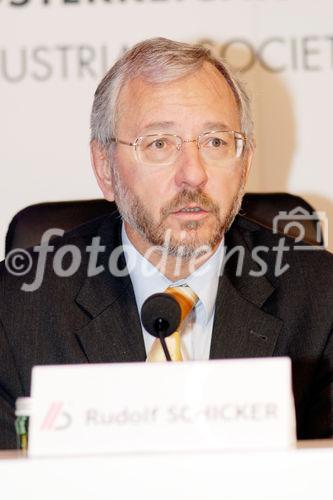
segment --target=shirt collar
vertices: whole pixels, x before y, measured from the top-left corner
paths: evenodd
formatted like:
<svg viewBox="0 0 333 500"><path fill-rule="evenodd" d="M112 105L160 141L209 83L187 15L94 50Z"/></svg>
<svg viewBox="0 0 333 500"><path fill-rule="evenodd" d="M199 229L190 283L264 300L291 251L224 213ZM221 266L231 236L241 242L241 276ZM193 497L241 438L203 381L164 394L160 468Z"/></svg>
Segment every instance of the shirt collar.
<svg viewBox="0 0 333 500"><path fill-rule="evenodd" d="M214 311L217 291L219 279L223 258L224 238L220 243L213 255L201 266L186 278L175 282L171 281L165 276L143 256L141 255L128 238L125 228L123 223L122 228L122 240L125 257L129 271L136 299L138 310L140 311L145 300L151 295L155 293L162 292L169 286L175 286L187 283L197 295L199 299L198 306L202 305L204 310L205 324L209 321Z"/></svg>

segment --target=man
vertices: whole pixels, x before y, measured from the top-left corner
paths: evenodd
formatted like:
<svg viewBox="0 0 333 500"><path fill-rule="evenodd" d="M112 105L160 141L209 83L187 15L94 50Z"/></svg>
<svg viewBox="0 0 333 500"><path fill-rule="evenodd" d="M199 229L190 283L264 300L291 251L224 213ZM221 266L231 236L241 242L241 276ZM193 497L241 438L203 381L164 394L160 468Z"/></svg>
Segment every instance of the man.
<svg viewBox="0 0 333 500"><path fill-rule="evenodd" d="M3 264L0 273L0 443L3 448L15 447L13 409L16 397L29 394L31 369L36 364L143 361L150 355L154 341L141 325L139 313L145 298L174 284L188 286L198 299L189 321L182 332L180 349L183 358L188 360L267 356L290 356L293 361L293 383L297 415L298 438L324 438L332 435L333 363L332 314L333 285L332 256L322 251L296 251L291 240L280 237L241 216L235 217L239 209L254 150L253 129L248 97L240 83L224 65L202 48L163 39L154 39L139 44L123 56L106 75L96 91L91 120L92 137L91 152L95 175L106 199L117 203L118 211L84 225L38 250L47 256L41 284L34 292L27 292L26 283L31 283L41 268L35 250L30 250L34 266L24 280L11 275ZM79 249L82 260L76 274L66 278L56 271L59 254L65 256L68 247ZM64 257L65 263L70 267L72 259Z"/></svg>

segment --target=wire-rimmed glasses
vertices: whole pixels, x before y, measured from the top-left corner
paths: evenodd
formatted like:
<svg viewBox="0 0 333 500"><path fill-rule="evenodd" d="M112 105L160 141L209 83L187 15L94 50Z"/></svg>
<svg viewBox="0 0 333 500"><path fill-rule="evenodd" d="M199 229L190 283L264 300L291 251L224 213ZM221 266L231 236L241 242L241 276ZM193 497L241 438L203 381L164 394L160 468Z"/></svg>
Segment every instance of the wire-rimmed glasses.
<svg viewBox="0 0 333 500"><path fill-rule="evenodd" d="M134 147L136 157L138 162L146 165L155 166L167 166L172 164L176 159L181 150L184 143L196 142L198 148L204 163L210 166L224 166L229 164L234 160L241 158L244 151L247 139L245 135L240 132L229 130L218 130L201 133L197 138L186 140L175 134L164 133L150 134L138 137L134 142L127 142L114 137L109 138L110 142L118 143Z"/></svg>

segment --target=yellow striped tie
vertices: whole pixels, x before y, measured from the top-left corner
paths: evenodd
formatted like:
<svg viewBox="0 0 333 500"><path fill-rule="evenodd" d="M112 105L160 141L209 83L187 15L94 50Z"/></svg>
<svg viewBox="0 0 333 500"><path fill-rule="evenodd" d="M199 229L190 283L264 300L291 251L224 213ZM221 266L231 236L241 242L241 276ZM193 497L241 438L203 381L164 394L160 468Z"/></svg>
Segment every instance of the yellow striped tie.
<svg viewBox="0 0 333 500"><path fill-rule="evenodd" d="M166 337L165 341L172 361L182 361L180 335L186 319L193 308L194 308L198 301L198 297L192 289L187 285L169 287L163 292L173 296L179 304L181 308L181 321L178 330ZM155 362L166 361L166 359L161 343L159 339L155 339L146 360L148 362Z"/></svg>

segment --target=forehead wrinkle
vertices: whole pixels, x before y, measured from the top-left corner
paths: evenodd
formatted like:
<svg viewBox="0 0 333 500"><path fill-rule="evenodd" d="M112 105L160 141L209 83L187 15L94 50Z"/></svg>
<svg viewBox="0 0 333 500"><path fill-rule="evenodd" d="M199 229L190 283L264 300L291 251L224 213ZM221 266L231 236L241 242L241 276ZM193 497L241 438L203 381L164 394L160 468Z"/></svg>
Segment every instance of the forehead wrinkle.
<svg viewBox="0 0 333 500"><path fill-rule="evenodd" d="M140 129L143 133L148 132L152 130L169 130L175 127L176 123L173 121L154 121L147 124L143 124L140 128Z"/></svg>
<svg viewBox="0 0 333 500"><path fill-rule="evenodd" d="M217 121L209 121L204 123L203 128L207 129L207 131L220 130L228 130L229 126L225 122Z"/></svg>

